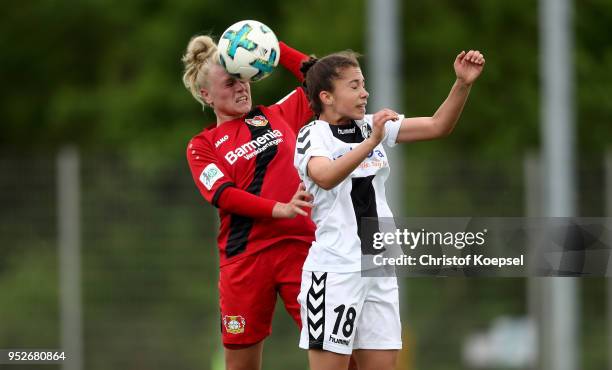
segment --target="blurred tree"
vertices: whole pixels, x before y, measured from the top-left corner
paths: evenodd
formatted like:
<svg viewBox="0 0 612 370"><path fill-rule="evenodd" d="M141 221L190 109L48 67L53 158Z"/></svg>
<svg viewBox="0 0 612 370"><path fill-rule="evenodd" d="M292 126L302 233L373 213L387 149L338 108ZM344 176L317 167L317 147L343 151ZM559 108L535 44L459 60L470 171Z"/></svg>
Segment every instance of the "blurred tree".
<svg viewBox="0 0 612 370"><path fill-rule="evenodd" d="M347 47L364 53L365 3L350 1L233 1L231 11L224 2L181 0L138 0L127 2L112 0L57 1L36 0L6 3L0 24L1 108L0 146L10 151L27 144L33 150L45 150L69 142L100 150L125 149L133 151L151 150L161 156L182 156L182 149L189 137L213 117L209 112L204 114L182 86L180 57L190 37L197 33L210 33L218 38L227 25L244 18L256 18L270 25L282 39L309 53L324 54ZM431 114L446 95L453 79L452 62L459 50L470 48L481 49L487 56L486 72L473 91L459 129L448 140L419 146L419 151L440 153L457 152L463 155L500 157L538 145L539 123L537 0L514 2L502 1L441 0L436 2L414 1L402 2L403 56L402 68L405 90L402 106L396 108L412 115ZM599 153L609 144L612 104L605 99L605 92L611 88L612 49L609 45L612 5L606 0L587 0L576 3L575 17L578 119L581 153ZM256 102L270 104L296 84L284 71L254 87Z"/></svg>

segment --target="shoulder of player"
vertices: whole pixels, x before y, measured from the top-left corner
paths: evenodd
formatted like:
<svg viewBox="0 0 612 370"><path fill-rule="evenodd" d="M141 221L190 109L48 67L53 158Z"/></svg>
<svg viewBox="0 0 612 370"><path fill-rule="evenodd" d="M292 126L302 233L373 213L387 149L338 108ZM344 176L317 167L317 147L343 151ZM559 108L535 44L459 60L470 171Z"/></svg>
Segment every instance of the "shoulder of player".
<svg viewBox="0 0 612 370"><path fill-rule="evenodd" d="M314 120L309 123L305 125L299 130L298 135L299 136L307 132L314 132L321 133L323 129L325 129L329 130L328 127L330 125L326 122L321 120Z"/></svg>
<svg viewBox="0 0 612 370"><path fill-rule="evenodd" d="M210 144L210 140L215 137L215 130L204 130L192 137L188 144L188 149L195 148L201 148L206 147L209 142Z"/></svg>
<svg viewBox="0 0 612 370"><path fill-rule="evenodd" d="M275 105L265 106L261 105L257 106L257 107L268 121L269 124L273 124L277 125L281 122L285 123L284 122L283 118L278 105L274 104Z"/></svg>
<svg viewBox="0 0 612 370"><path fill-rule="evenodd" d="M187 151L188 158L192 159L196 159L205 153L210 153L214 152L215 144L214 146L215 141L220 141L219 137L223 137L224 133L216 127L209 127L192 137L188 144L186 149Z"/></svg>
<svg viewBox="0 0 612 370"><path fill-rule="evenodd" d="M307 99L306 94L304 90L300 85L292 90L288 93L282 98L274 104L268 107L270 108L279 109L282 104L286 102L289 98L291 98L295 96L297 98Z"/></svg>
<svg viewBox="0 0 612 370"><path fill-rule="evenodd" d="M304 154L307 149L311 147L313 143L317 146L322 146L327 147L331 145L331 141L333 136L327 122L320 120L315 120L302 127L297 136L296 150L298 154Z"/></svg>
<svg viewBox="0 0 612 370"><path fill-rule="evenodd" d="M203 154L209 151L208 148L207 142L204 138L202 134L198 134L191 139L188 143L186 150L187 159L190 163L196 161L196 162L200 160Z"/></svg>

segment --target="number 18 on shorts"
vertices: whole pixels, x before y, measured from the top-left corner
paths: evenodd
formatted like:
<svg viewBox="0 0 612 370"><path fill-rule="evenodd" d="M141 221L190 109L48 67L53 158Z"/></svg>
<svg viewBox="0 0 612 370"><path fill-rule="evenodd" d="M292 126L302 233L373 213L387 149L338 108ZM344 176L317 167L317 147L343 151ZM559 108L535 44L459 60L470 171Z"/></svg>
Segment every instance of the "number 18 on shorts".
<svg viewBox="0 0 612 370"><path fill-rule="evenodd" d="M300 339L300 348L325 350L341 354L351 354L354 349L378 349L382 350L401 349L401 325L399 311L399 299L397 281L395 277L362 277L360 272L340 273L303 271L301 289L298 298L301 308L302 329Z"/></svg>

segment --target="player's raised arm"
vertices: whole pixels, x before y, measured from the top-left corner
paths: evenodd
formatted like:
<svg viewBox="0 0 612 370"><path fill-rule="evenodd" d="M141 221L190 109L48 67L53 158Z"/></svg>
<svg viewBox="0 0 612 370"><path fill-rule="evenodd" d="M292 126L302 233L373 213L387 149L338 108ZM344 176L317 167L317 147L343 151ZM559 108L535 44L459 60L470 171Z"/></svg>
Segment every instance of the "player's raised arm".
<svg viewBox="0 0 612 370"><path fill-rule="evenodd" d="M279 41L280 53L280 64L288 70L297 78L299 82L303 82L304 78L303 74L300 69L303 62L309 59L307 55L289 46L285 42Z"/></svg>
<svg viewBox="0 0 612 370"><path fill-rule="evenodd" d="M397 138L397 143L435 139L449 135L453 130L460 116L469 94L471 87L474 82L480 75L484 67L485 61L484 56L478 51L471 50L468 52L463 51L455 58L454 67L457 78L448 96L432 117L417 117L405 118L402 122Z"/></svg>

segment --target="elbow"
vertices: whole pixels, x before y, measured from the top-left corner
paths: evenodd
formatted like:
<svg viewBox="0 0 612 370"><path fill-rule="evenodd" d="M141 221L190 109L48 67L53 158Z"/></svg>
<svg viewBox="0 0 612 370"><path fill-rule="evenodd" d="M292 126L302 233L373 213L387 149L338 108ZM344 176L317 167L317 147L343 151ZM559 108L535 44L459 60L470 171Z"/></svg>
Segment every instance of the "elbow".
<svg viewBox="0 0 612 370"><path fill-rule="evenodd" d="M318 186L323 189L327 191L332 189L338 184L333 183L330 179L324 177L320 177L314 178L316 177L311 177L313 181Z"/></svg>
<svg viewBox="0 0 612 370"><path fill-rule="evenodd" d="M319 187L325 190L330 190L339 184L342 180L337 173L337 171L334 166L331 165L331 160L326 158L325 159L317 158L318 161L311 160L308 167L308 175L313 182Z"/></svg>
<svg viewBox="0 0 612 370"><path fill-rule="evenodd" d="M438 138L444 138L450 136L454 129L454 127L451 127L447 128L440 130L439 135L438 133Z"/></svg>
<svg viewBox="0 0 612 370"><path fill-rule="evenodd" d="M334 188L337 185L329 181L315 181L315 182L318 186L324 190L328 191Z"/></svg>
<svg viewBox="0 0 612 370"><path fill-rule="evenodd" d="M453 131L455 126L455 122L434 121L436 122L432 125L434 129L433 128L432 136L435 138L444 138L449 136Z"/></svg>
<svg viewBox="0 0 612 370"><path fill-rule="evenodd" d="M321 188L327 191L331 190L337 185L329 183L324 183L319 185Z"/></svg>

